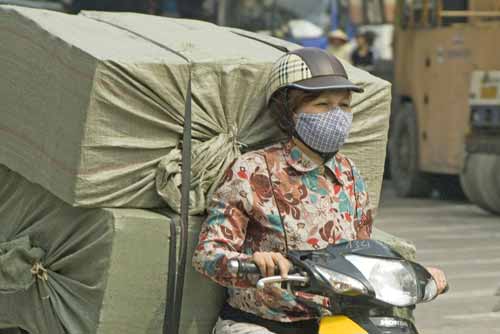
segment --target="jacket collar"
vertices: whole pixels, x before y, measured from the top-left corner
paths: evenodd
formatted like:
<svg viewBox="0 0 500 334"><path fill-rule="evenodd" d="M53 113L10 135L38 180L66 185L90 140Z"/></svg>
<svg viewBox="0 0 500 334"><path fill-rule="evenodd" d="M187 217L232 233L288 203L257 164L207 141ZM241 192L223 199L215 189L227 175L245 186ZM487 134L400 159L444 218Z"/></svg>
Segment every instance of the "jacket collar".
<svg viewBox="0 0 500 334"><path fill-rule="evenodd" d="M298 139L294 137L289 141L283 145L286 162L293 168L299 172L305 173L317 170L320 174L324 174L325 167L331 171L340 184L344 185L348 178L348 172L341 162L344 160L340 153L335 154L332 158L325 162L317 153L313 151Z"/></svg>

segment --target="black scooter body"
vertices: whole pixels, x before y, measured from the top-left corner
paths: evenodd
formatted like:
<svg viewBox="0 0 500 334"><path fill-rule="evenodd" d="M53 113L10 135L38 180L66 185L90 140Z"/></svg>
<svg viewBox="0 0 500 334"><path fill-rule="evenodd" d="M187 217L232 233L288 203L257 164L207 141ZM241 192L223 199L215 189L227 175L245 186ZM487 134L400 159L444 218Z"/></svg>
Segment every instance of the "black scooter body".
<svg viewBox="0 0 500 334"><path fill-rule="evenodd" d="M406 320L394 317L392 311L394 306L375 299L375 291L363 274L350 262L346 260L345 255L353 254L391 260L405 261L412 266L421 284L417 284L420 288L419 294L423 295L425 284L431 277L427 270L418 264L404 259L401 255L382 242L371 240L355 240L327 246L329 247L323 249L310 251L289 251L288 258L293 264L296 272L306 272L311 279L307 286L293 286L292 290L305 292L313 294L326 295L330 298L330 311L334 314L344 314L356 322L370 334L414 334L418 333L413 324ZM318 272L317 267L322 267L351 277L361 282L369 291L368 295L348 296L331 293L330 283ZM301 298L301 302L319 310L319 306Z"/></svg>

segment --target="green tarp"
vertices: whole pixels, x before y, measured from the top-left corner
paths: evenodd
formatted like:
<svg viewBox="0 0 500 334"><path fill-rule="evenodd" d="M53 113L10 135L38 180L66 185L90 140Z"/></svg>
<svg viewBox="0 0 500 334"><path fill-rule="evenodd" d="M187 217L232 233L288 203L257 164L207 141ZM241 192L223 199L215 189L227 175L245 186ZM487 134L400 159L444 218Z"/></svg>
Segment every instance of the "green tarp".
<svg viewBox="0 0 500 334"><path fill-rule="evenodd" d="M252 149L278 140L282 136L264 108L264 88L271 65L283 52L272 45L285 45L292 50L298 46L272 38L216 26L210 23L126 13L107 13L89 12L76 16L12 6L0 6L0 101L0 162L42 186L72 206L95 207L169 207L178 211L181 155L180 146L188 74L192 72L193 96L193 151L192 214L202 213L213 186L227 165L244 150ZM354 123L352 132L344 151L352 158L366 178L373 205L377 207L384 164L390 104L390 84L346 64L349 77L366 89L366 93L353 95Z"/></svg>
<svg viewBox="0 0 500 334"><path fill-rule="evenodd" d="M162 332L167 275L169 236L169 217L161 214L135 209L84 209L71 207L44 190L0 165L0 328L20 327L32 334L116 334L158 334ZM222 289L204 278L188 266L181 326L181 334L207 334L215 321L219 307L224 297ZM197 238L202 217L191 217L189 257Z"/></svg>

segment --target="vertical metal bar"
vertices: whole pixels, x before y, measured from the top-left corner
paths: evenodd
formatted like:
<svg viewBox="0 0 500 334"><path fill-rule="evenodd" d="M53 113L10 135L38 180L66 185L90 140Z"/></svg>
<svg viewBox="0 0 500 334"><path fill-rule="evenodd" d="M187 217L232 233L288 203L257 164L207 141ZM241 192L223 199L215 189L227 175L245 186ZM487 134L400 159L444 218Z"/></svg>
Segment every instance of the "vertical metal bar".
<svg viewBox="0 0 500 334"><path fill-rule="evenodd" d="M189 210L190 200L189 196L191 179L191 129L192 121L191 108L192 108L191 101L191 63L189 69L188 85L186 95L183 138L182 147L182 160L181 193L181 231L179 263L177 273L175 302L176 310L175 329L174 333L177 334L179 331L182 308L184 282L187 259L188 233L189 223Z"/></svg>

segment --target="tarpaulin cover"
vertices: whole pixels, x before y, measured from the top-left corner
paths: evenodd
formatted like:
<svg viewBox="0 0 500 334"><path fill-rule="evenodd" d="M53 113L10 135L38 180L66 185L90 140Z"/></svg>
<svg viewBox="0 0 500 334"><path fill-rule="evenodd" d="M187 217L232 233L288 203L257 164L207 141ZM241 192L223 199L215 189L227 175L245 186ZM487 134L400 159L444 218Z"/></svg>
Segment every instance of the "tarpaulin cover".
<svg viewBox="0 0 500 334"><path fill-rule="evenodd" d="M137 209L93 209L73 208L43 189L4 167L0 166L0 328L20 327L32 334L56 334L60 333L81 334L140 334L158 334L162 333L167 277L169 234L169 218L165 215ZM186 277L181 334L207 334L215 321L219 307L224 297L222 289L200 275L189 265ZM189 232L189 257L197 240L202 217L191 217L193 227Z"/></svg>
<svg viewBox="0 0 500 334"><path fill-rule="evenodd" d="M264 107L265 85L271 65L284 52L272 45L279 45L294 49L296 45L268 37L222 27L203 22L126 13L109 13L87 12L77 16L12 6L0 6L0 101L0 162L40 185L73 206L94 207L140 207L144 208L168 206L178 212L181 156L180 144L188 78L192 73L193 113L193 158L191 192L192 214L202 213L206 206L206 200L225 167L244 150L250 150L279 140L282 136ZM353 129L344 151L352 158L366 179L374 208L377 207L384 164L390 104L390 84L350 65L345 65L350 78L367 90L362 94L355 94L353 99L354 121Z"/></svg>

